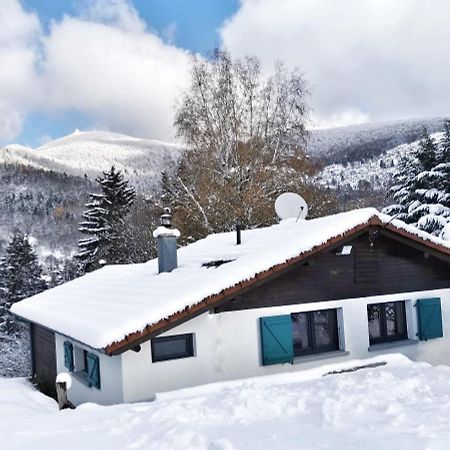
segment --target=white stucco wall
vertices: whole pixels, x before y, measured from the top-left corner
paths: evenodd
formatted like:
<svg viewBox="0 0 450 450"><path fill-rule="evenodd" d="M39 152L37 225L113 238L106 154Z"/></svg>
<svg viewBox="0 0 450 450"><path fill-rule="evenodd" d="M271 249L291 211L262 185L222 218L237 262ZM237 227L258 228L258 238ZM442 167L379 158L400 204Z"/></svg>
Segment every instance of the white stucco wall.
<svg viewBox="0 0 450 450"><path fill-rule="evenodd" d="M123 401L128 402L152 399L156 393L210 382L283 372L294 371L320 366L325 363L339 362L350 359L362 359L385 353L400 352L413 360L424 361L434 364L450 364L450 289L446 289L341 300L228 312L217 314L206 313L161 335L164 336L187 333L195 333L195 357L152 363L150 342L143 344L139 353L129 351L122 354ZM259 321L260 317L323 309L340 308L338 315L340 324L341 353L325 354L297 358L293 364L262 366L261 359ZM406 300L406 307L408 334L409 339L416 340L417 326L415 300L429 297L441 297L444 337L427 341L418 341L413 345L405 345L399 341L395 347L376 351L369 351L369 341L367 315L367 304Z"/></svg>
<svg viewBox="0 0 450 450"><path fill-rule="evenodd" d="M99 404L108 405L120 403L124 401L122 387L122 369L121 356L109 357L77 342L71 340L55 333L57 364L57 373L68 372L64 364L64 342L69 341L76 347L84 349L95 354L99 357L101 384L100 390L94 387L90 387L76 376L76 372L71 374L72 384L68 392L68 399L76 406L82 403L89 402L94 402Z"/></svg>

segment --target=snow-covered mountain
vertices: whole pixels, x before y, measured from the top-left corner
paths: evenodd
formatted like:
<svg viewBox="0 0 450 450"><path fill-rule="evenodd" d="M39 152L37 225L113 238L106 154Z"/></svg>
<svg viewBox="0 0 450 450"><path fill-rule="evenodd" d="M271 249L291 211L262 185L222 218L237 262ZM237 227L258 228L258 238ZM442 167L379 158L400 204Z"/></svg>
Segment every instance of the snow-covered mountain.
<svg viewBox="0 0 450 450"><path fill-rule="evenodd" d="M76 132L48 143L36 149L14 144L0 150L0 246L0 255L13 229L17 228L35 237L41 249L48 248L53 255L61 250L65 255L75 250L78 237L78 223L89 192L96 188L94 177L114 165L122 171L139 192L147 196L157 195L162 170L171 170L176 167L174 163L182 151L182 145L137 138L110 132L96 131ZM324 166L316 181L335 190L342 210L358 207L373 206L380 208L385 206L385 196L401 155L412 151L408 144L417 141L424 125L432 132L441 131L443 119L436 119L400 121L381 124L370 124L312 131L308 151Z"/></svg>
<svg viewBox="0 0 450 450"><path fill-rule="evenodd" d="M93 179L103 171L109 170L113 165L124 173L126 177L137 190L146 197L154 196L160 187L161 173L163 169L173 169L182 149L180 145L161 142L155 140L141 139L115 133L99 131L77 132L50 142L36 149L14 144L0 150L0 251L1 255L11 234L15 229L19 229L33 237L40 257L44 260L47 256L68 255L75 251L79 237L78 226L84 206L88 199L88 193L98 189Z"/></svg>
<svg viewBox="0 0 450 450"><path fill-rule="evenodd" d="M432 118L430 119L418 119L402 120L379 123L372 123L325 129L312 130L307 148L309 153L325 164L342 163L367 160L377 157L388 150L403 144L407 144L418 140L424 127L426 127L429 133L435 133L443 130L443 118Z"/></svg>
<svg viewBox="0 0 450 450"><path fill-rule="evenodd" d="M85 132L75 131L74 133L59 139L51 141L36 149L26 147L14 144L0 150L0 163L14 164L31 166L37 169L53 171L73 175L93 177L97 175L102 171L110 169L112 165L121 170L134 186L141 190L153 190L158 185L162 170L173 165L174 161L178 158L182 147L177 144L166 143L154 140L136 138L116 133L100 131L91 131Z"/></svg>
<svg viewBox="0 0 450 450"><path fill-rule="evenodd" d="M371 189L387 191L390 187L392 182L392 177L398 169L398 165L401 157L411 155L416 152L419 140L408 144L403 144L382 152L378 155L368 159L350 162L326 165L316 178L320 183L328 187L337 188L348 187L352 189L367 189L369 186ZM443 133L433 133L431 136L438 142L442 137Z"/></svg>

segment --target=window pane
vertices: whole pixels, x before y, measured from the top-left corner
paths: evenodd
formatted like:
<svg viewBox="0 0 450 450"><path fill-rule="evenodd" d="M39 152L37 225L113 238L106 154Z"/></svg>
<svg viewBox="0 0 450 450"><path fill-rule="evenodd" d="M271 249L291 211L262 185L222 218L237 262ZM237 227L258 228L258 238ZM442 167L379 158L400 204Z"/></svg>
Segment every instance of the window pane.
<svg viewBox="0 0 450 450"><path fill-rule="evenodd" d="M311 345L309 340L308 325L308 317L307 313L296 313L291 315L292 319L293 338L294 354L310 349Z"/></svg>
<svg viewBox="0 0 450 450"><path fill-rule="evenodd" d="M153 361L172 359L183 357L193 356L192 335L182 335L180 336L173 336L161 338L156 338L152 340L152 357Z"/></svg>
<svg viewBox="0 0 450 450"><path fill-rule="evenodd" d="M404 315L404 306L403 302L393 302L391 303L386 303L385 307L386 309L386 328L388 336L401 336L406 334Z"/></svg>
<svg viewBox="0 0 450 450"><path fill-rule="evenodd" d="M381 324L381 308L379 304L373 304L367 306L368 315L369 335L370 341L381 338L382 337Z"/></svg>
<svg viewBox="0 0 450 450"><path fill-rule="evenodd" d="M318 311L314 312L314 328L315 344L316 348L325 347L331 347L335 346L337 348L338 344L337 339L337 333L336 314L334 310L325 310L323 311Z"/></svg>

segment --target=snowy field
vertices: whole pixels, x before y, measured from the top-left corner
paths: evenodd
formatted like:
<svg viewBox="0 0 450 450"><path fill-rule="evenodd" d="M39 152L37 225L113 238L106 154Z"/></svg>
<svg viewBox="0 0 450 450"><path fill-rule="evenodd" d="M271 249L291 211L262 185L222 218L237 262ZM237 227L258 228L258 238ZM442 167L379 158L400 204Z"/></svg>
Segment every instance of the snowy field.
<svg viewBox="0 0 450 450"><path fill-rule="evenodd" d="M450 440L450 367L435 367L422 363L413 363L399 355L389 355L369 360L349 362L291 374L284 374L210 385L162 394L155 402L104 407L92 404L85 404L75 410L59 411L55 402L36 391L24 379L0 379L0 448L5 449L118 449L194 449L198 450L263 449L448 449ZM364 364L387 362L387 364L352 372L324 375L331 371L339 371Z"/></svg>

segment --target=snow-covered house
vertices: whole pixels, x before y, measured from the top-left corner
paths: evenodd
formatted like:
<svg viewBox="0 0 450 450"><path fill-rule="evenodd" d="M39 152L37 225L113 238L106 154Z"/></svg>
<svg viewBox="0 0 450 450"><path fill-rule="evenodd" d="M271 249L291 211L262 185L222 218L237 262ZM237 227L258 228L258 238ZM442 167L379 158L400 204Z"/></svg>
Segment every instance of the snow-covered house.
<svg viewBox="0 0 450 450"><path fill-rule="evenodd" d="M15 304L11 311L31 323L34 374L38 383L50 390L58 372L71 372L73 381L68 393L69 400L76 405L89 401L105 404L149 400L159 392L210 382L309 368L328 362L368 357L385 352L400 352L414 360L450 364L450 244L369 208L311 220L286 220L274 226L242 232L240 246L234 232L215 234L176 251L176 231L168 227L157 229L159 258L142 264L108 266L70 282Z"/></svg>

